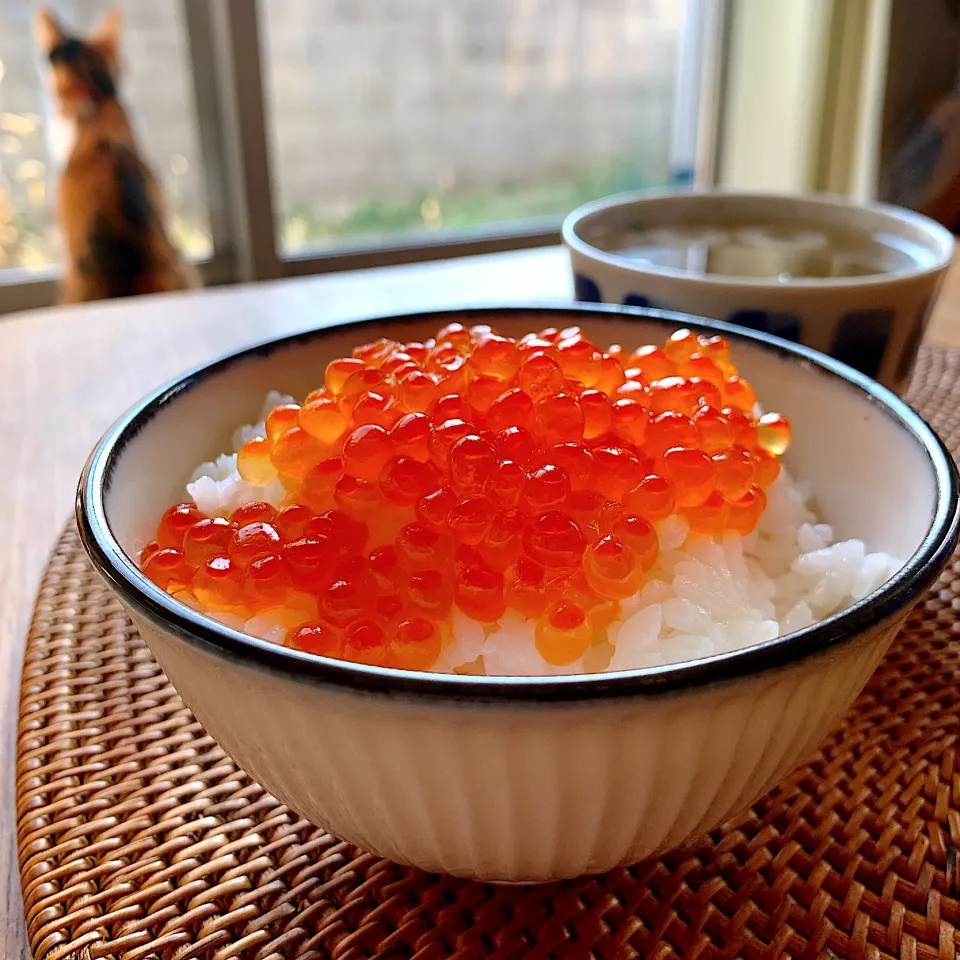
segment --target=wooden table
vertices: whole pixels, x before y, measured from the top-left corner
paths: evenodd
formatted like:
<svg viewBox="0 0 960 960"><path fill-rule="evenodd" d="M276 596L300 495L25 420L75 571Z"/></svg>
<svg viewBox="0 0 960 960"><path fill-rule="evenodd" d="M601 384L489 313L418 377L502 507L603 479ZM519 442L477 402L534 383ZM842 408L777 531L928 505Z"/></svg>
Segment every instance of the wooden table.
<svg viewBox="0 0 960 960"><path fill-rule="evenodd" d="M255 341L349 318L401 310L492 303L569 300L571 291L564 255L558 247L536 250L255 285L27 313L0 321L0 465L7 479L0 500L0 852L0 958L27 958L16 857L13 782L17 707L22 650L38 583L49 551L71 509L76 482L86 455L107 426L139 397L184 369ZM951 273L930 329L930 339L960 347L960 265Z"/></svg>

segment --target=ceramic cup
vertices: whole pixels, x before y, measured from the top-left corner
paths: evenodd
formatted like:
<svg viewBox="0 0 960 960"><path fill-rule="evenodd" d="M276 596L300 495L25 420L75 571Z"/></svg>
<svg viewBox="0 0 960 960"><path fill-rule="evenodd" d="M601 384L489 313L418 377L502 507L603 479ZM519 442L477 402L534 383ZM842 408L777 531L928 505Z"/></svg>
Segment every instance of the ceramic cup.
<svg viewBox="0 0 960 960"><path fill-rule="evenodd" d="M954 250L954 238L944 227L918 214L888 205L863 206L834 197L696 193L656 195L632 193L615 196L582 207L570 214L563 225L563 241L568 248L577 300L677 310L721 320L797 342L837 358L900 394L905 390L935 299ZM795 251L805 238L815 243L818 232L840 229L874 237L917 254L910 264L888 272L862 276L779 279L777 262L787 262L786 251L771 241L758 240L765 277L696 273L629 258L600 249L626 230L688 227L719 222L788 224L797 227L789 248Z"/></svg>

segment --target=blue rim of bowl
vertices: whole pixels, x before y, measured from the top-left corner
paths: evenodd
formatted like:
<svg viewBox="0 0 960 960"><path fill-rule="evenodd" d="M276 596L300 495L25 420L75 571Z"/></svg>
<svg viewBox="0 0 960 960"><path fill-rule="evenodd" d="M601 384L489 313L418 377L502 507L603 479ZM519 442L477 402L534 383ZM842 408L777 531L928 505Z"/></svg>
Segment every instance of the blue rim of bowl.
<svg viewBox="0 0 960 960"><path fill-rule="evenodd" d="M952 233L939 223L917 212L886 203L859 204L845 197L820 192L798 196L743 192L642 190L621 193L589 202L574 210L564 219L561 229L562 242L572 251L591 260L636 274L674 279L701 286L731 286L768 291L819 291L833 294L840 288L883 285L936 274L945 270L952 260L957 245ZM895 222L910 224L940 243L944 250L931 265L862 276L827 278L800 278L785 284L774 278L744 277L722 274L703 275L668 267L640 263L594 246L577 233L584 220L595 215L649 202L688 201L692 198L709 200L790 202L804 204L812 209L825 208L867 212L886 217Z"/></svg>
<svg viewBox="0 0 960 960"><path fill-rule="evenodd" d="M265 341L200 366L154 391L125 413L107 432L91 453L80 479L76 509L81 540L94 565L124 603L166 632L216 655L305 682L378 695L423 696L461 702L509 701L518 703L573 702L595 699L673 693L776 669L839 646L887 622L931 585L952 555L960 528L960 477L951 455L929 425L895 394L846 365L807 348L758 332L675 312L597 304L542 305L528 304L421 311L360 319ZM752 343L793 362L805 362L843 380L922 444L935 477L937 499L931 526L918 549L893 578L858 603L810 627L751 647L690 662L620 672L541 677L485 677L405 671L361 665L319 657L250 636L207 618L178 601L149 581L122 549L108 527L104 499L111 473L124 449L156 413L207 376L286 347L356 330L359 344L366 327L429 321L439 326L451 321L493 324L503 314L557 317L556 326L572 325L589 316L598 320L637 317L672 327L683 326Z"/></svg>

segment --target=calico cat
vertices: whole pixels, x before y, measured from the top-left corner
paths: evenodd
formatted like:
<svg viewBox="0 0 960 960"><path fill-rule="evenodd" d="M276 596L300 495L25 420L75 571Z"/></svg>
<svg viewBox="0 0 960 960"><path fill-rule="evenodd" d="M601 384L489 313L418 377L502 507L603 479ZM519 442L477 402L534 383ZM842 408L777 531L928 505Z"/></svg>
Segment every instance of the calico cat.
<svg viewBox="0 0 960 960"><path fill-rule="evenodd" d="M61 302L78 302L181 289L198 285L194 269L184 261L164 225L164 204L161 187L140 154L127 113L118 98L117 83L119 60L120 11L111 11L92 34L83 40L69 34L49 11L41 10L36 18L36 36L49 64L56 110L72 141L59 184L58 213L67 253Z"/></svg>

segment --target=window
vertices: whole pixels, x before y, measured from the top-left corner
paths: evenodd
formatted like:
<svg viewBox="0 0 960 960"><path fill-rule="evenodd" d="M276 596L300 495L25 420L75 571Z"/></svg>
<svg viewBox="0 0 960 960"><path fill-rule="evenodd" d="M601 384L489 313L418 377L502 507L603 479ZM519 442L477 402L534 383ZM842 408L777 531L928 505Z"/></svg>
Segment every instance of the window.
<svg viewBox="0 0 960 960"><path fill-rule="evenodd" d="M671 153L684 0L315 0L261 0L259 7L280 254L297 255L360 238L383 239L426 231L459 230L564 214L584 202L620 190L666 186L672 182Z"/></svg>
<svg viewBox="0 0 960 960"><path fill-rule="evenodd" d="M121 5L124 14L122 95L129 106L146 155L163 184L171 209L173 231L182 249L199 260L210 256L212 249L204 196L203 164L199 149L186 37L179 4L166 0L127 0ZM39 271L60 261L61 249L53 202L57 162L56 128L46 87L46 72L33 37L34 4L23 0L0 4L0 270ZM64 23L84 34L115 4L107 0L60 0L55 9Z"/></svg>
<svg viewBox="0 0 960 960"><path fill-rule="evenodd" d="M690 183L695 167L702 176L712 151L709 93L719 78L724 0L119 0L124 16L122 92L145 151L168 196L174 234L184 251L202 262L206 283L248 280L556 242L562 216L585 201L620 190ZM0 6L0 312L52 302L61 247L53 202L57 174L46 73L33 41L34 0L8 0ZM118 0L57 0L57 14L82 35Z"/></svg>

